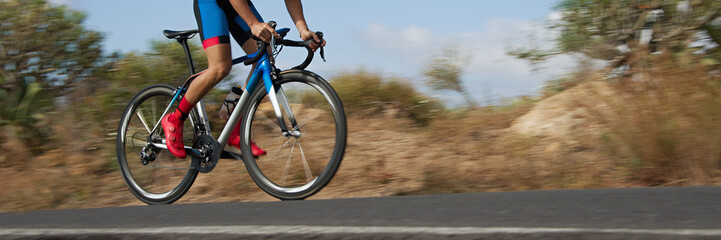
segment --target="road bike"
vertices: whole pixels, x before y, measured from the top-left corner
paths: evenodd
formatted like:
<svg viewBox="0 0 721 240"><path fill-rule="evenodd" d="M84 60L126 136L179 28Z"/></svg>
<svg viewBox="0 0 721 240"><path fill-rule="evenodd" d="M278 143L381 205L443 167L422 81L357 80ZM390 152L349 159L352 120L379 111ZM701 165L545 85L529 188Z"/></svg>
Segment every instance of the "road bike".
<svg viewBox="0 0 721 240"><path fill-rule="evenodd" d="M276 31L282 38L272 38L269 43L259 41L259 51L231 60L234 65L242 62L246 65L256 64L246 86L217 140L212 136L207 113L202 100L192 110L184 126L184 142L188 159L178 159L168 151L160 121L165 114L175 108L193 80L203 72L196 73L187 41L196 34L198 30L175 31L165 30L164 34L167 38L176 40L183 46L191 76L181 85L175 88L165 84L152 85L138 92L130 101L122 115L117 134L117 158L120 171L130 191L140 200L149 204L170 204L182 197L189 189L199 173L211 172L222 157L243 161L249 174L257 185L267 193L281 200L291 200L304 199L316 193L329 183L339 167L345 152L347 130L345 113L340 99L329 83L320 76L305 69L313 59L314 53L308 46L310 42L287 40L283 38L291 29L283 28ZM309 51L306 59L298 66L282 71L275 67L275 58L284 47L304 47ZM226 150L225 147L237 121L241 119L240 134L240 153ZM251 150L251 140L268 151L266 155L254 157ZM319 55L325 60L322 47ZM268 22L275 29L275 22Z"/></svg>

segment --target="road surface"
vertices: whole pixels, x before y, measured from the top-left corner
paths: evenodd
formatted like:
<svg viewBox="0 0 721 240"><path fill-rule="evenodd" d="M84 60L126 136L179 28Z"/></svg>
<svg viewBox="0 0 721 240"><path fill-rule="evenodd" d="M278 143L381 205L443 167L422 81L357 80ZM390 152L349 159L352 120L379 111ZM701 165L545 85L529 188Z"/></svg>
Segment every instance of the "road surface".
<svg viewBox="0 0 721 240"><path fill-rule="evenodd" d="M320 238L347 239L565 239L721 239L721 187L684 187L680 188L649 188L504 192L346 199L273 202L243 202L125 207L94 209L41 211L21 213L0 213L0 238L30 239L43 238L72 239L144 239L148 238L171 239L221 239L225 238L244 239L316 239Z"/></svg>

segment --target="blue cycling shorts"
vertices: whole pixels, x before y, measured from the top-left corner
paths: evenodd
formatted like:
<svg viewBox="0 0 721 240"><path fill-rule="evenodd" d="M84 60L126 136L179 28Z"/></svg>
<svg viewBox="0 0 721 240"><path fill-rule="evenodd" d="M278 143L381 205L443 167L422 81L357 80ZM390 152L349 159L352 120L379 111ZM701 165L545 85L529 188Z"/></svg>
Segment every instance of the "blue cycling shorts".
<svg viewBox="0 0 721 240"><path fill-rule="evenodd" d="M219 44L230 44L229 32L238 44L242 46L247 40L251 38L252 34L248 25L237 13L229 1L230 0L194 0L194 11L200 35L204 49ZM262 18L250 0L248 0L248 4L258 21L263 22Z"/></svg>

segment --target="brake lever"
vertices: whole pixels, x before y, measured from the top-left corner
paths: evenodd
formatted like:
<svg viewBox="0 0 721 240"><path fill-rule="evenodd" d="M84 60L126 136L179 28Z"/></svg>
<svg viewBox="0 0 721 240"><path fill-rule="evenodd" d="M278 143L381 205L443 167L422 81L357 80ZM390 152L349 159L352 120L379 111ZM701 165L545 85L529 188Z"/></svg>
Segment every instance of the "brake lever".
<svg viewBox="0 0 721 240"><path fill-rule="evenodd" d="M324 47L321 46L320 49L320 55L323 61L326 62L324 51ZM318 37L322 39L324 35L323 32L318 31L316 34ZM315 41L312 39L308 39L310 40L305 41L306 46L310 46L310 43ZM315 43L322 44L322 40L321 42L317 42Z"/></svg>
<svg viewBox="0 0 721 240"><path fill-rule="evenodd" d="M326 62L326 60L324 54L324 47L321 46L320 51L320 55L323 61ZM324 34L322 33L324 32L317 31L316 34L319 38L323 39ZM321 42L322 44L322 41Z"/></svg>
<svg viewBox="0 0 721 240"><path fill-rule="evenodd" d="M326 60L324 54L324 47L321 47L320 50L320 55L323 61L326 62Z"/></svg>

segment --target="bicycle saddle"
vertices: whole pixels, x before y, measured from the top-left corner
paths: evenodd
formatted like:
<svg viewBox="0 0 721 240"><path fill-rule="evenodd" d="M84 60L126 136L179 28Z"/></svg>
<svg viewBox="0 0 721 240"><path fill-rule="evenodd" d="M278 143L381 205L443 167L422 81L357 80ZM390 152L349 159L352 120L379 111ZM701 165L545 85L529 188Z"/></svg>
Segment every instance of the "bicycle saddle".
<svg viewBox="0 0 721 240"><path fill-rule="evenodd" d="M164 30L163 33L166 37L170 39L181 38L191 38L194 34L198 33L198 30L197 29L193 29L191 30L176 31L172 30Z"/></svg>

